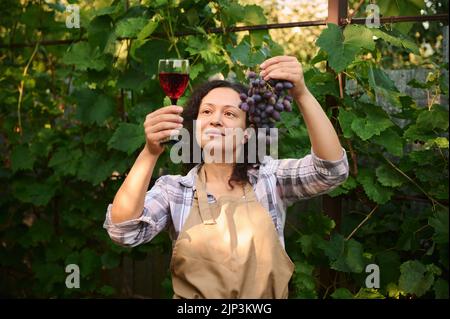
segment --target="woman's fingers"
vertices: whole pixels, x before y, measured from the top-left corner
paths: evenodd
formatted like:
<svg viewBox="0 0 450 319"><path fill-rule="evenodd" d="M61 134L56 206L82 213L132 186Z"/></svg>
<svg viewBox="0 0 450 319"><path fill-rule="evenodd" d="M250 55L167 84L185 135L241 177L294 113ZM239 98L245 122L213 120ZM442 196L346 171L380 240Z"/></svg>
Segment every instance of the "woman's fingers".
<svg viewBox="0 0 450 319"><path fill-rule="evenodd" d="M149 125L154 125L161 122L169 122L182 123L183 121L183 117L180 116L175 114L160 114L160 115L152 117L147 117L145 123Z"/></svg>
<svg viewBox="0 0 450 319"><path fill-rule="evenodd" d="M270 79L282 80L292 82L294 88L288 91L297 97L303 94L306 90L302 66L296 57L288 56L276 56L278 57L271 58L265 61L261 66L262 70L260 74L262 78L266 81Z"/></svg>
<svg viewBox="0 0 450 319"><path fill-rule="evenodd" d="M162 131L169 129L181 128L182 126L182 124L181 123L169 122L161 122L154 125L148 127L148 132L150 133L154 133Z"/></svg>
<svg viewBox="0 0 450 319"><path fill-rule="evenodd" d="M183 110L182 106L170 105L158 109L147 115L146 119L150 119L151 118L156 117L163 114L171 114L169 113L176 114L181 114Z"/></svg>
<svg viewBox="0 0 450 319"><path fill-rule="evenodd" d="M170 129L166 130L160 131L156 133L152 133L151 136L152 136L151 139L152 140L155 142L160 143L158 142L172 135L176 135L180 133L180 131L176 129Z"/></svg>
<svg viewBox="0 0 450 319"><path fill-rule="evenodd" d="M297 62L281 62L274 64L271 65L262 71L261 70L261 75L264 79L265 80L269 79L269 75L273 72L277 70L288 70L289 73L291 73L299 75L301 74L301 67L300 63L296 61Z"/></svg>
<svg viewBox="0 0 450 319"><path fill-rule="evenodd" d="M180 132L180 128L178 127L172 127L174 128L169 128L158 130L156 131L151 128L146 129L145 132L146 137L147 141L151 143L152 144L157 144L164 138L170 136L170 132L174 132L178 134Z"/></svg>
<svg viewBox="0 0 450 319"><path fill-rule="evenodd" d="M179 134L179 130L182 126L183 119L180 115L183 110L182 106L170 105L158 109L147 115L143 125L146 139L146 147L154 154L160 154L164 151L164 147L160 143L160 141L174 134Z"/></svg>
<svg viewBox="0 0 450 319"><path fill-rule="evenodd" d="M278 68L268 73L264 78L265 80L274 79L289 81L295 84L298 80L299 79L300 73L293 73L288 67L287 69L283 68Z"/></svg>
<svg viewBox="0 0 450 319"><path fill-rule="evenodd" d="M272 65L277 63L284 62L293 62L297 61L296 57L290 56L278 56L268 59L261 64L260 66L263 70Z"/></svg>

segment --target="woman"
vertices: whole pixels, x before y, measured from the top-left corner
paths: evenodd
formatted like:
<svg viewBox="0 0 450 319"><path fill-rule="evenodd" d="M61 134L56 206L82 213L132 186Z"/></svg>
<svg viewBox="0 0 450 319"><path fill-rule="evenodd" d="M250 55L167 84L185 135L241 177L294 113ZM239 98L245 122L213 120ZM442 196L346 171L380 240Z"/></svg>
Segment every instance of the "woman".
<svg viewBox="0 0 450 319"><path fill-rule="evenodd" d="M159 178L147 193L149 182L158 158L165 149L158 142L182 127L183 119L180 115L183 109L177 106L167 106L150 113L145 121L146 144L116 195L112 204L108 208L104 226L113 240L123 245L134 246L148 242L162 230L168 228L174 240L171 268L174 298L288 298L288 284L294 269L294 265L285 251L283 230L287 205L296 201L326 193L344 182L348 176L347 156L332 125L318 102L309 91L305 84L301 65L295 57L279 56L266 60L261 66L261 75L265 80L280 79L292 82L294 86L289 92L296 101L307 127L312 145L311 154L299 159L286 159L276 160L266 155L260 163L232 163L208 161L195 165L185 176L164 175ZM202 150L209 143L217 143L228 138L229 131L249 128L248 115L239 108L239 93L247 92L243 86L223 81L211 81L194 91L186 108L187 123L196 118L200 123L195 137ZM235 140L231 151L237 153L239 140ZM247 133L241 143L245 144L248 140Z"/></svg>

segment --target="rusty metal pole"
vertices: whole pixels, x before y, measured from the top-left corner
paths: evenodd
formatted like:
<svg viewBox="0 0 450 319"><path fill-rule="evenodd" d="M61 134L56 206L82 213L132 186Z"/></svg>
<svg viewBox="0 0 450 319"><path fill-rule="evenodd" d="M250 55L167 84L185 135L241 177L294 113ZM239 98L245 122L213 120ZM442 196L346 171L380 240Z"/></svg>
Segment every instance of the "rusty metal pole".
<svg viewBox="0 0 450 319"><path fill-rule="evenodd" d="M327 23L333 23L338 25L342 25L345 24L345 19L347 18L348 12L348 1L346 0L328 0L328 14Z"/></svg>
<svg viewBox="0 0 450 319"><path fill-rule="evenodd" d="M328 16L327 23L333 23L340 26L345 25L348 11L348 0L328 0ZM338 233L341 227L342 211L341 199L339 196L334 198L327 195L322 195L322 208L325 214L335 221L336 225L335 229ZM330 288L335 287L339 278L338 273L328 267L319 267L319 278L321 285L321 289L324 295L329 295ZM326 108L327 110L332 107L332 117L331 121L337 132L338 125L337 121L338 109L333 106L336 106L338 101L332 96L326 96ZM327 64L327 71L331 73L336 77L336 81L339 81L343 86L343 76L339 77Z"/></svg>
<svg viewBox="0 0 450 319"><path fill-rule="evenodd" d="M327 22L336 24L340 26L345 25L348 12L348 0L328 0L328 17ZM342 214L341 198L337 197L333 198L327 195L322 195L322 207L324 212L336 222L336 231L340 231ZM326 109L333 107L332 112L332 123L337 132L338 124L337 118L338 116L338 109L334 107L337 103L336 99L331 96L326 96ZM332 69L327 66L328 72L332 72L337 81L341 82L341 87L343 88L345 81L342 74L339 81L338 76Z"/></svg>

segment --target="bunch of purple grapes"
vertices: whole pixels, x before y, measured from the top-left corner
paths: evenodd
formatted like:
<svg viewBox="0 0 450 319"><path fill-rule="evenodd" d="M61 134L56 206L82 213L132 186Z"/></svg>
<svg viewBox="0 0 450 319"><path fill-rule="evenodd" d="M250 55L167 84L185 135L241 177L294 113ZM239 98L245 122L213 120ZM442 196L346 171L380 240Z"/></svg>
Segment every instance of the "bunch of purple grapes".
<svg viewBox="0 0 450 319"><path fill-rule="evenodd" d="M246 76L249 81L249 89L247 94L241 92L240 96L241 101L240 108L244 111L249 113L249 121L259 127L269 129L275 127L275 123L281 120L280 113L284 111L291 112L293 98L288 94L287 90L293 88L293 84L288 81L277 80L271 79L266 81L259 76L253 71L249 71ZM267 134L270 132L267 129Z"/></svg>

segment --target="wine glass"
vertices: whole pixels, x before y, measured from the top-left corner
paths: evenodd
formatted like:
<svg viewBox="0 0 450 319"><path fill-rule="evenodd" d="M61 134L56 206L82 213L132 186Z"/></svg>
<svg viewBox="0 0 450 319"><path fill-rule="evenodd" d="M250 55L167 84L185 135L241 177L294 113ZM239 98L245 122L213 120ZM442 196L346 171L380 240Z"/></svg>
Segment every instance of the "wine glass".
<svg viewBox="0 0 450 319"><path fill-rule="evenodd" d="M170 98L172 105L176 105L179 97L182 96L187 86L189 78L189 61L185 59L161 59L158 66L159 78L160 84L166 95ZM177 136L171 136L161 141L162 144L177 142L178 140Z"/></svg>

